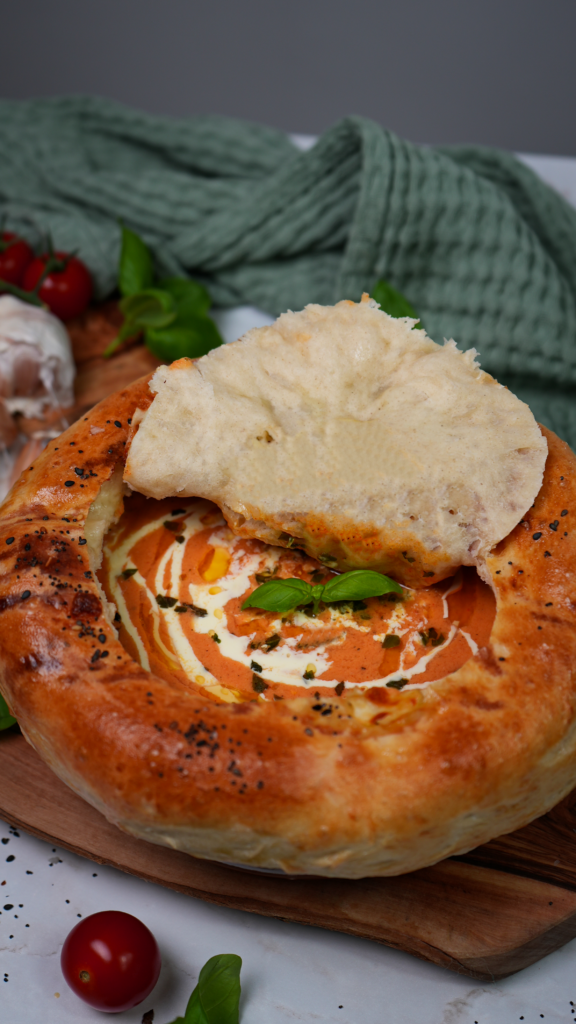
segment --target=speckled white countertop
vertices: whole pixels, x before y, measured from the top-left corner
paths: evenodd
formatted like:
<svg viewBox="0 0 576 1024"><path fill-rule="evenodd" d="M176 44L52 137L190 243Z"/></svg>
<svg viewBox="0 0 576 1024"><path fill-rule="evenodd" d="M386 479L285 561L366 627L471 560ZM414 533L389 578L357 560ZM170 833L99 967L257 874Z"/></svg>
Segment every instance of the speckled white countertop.
<svg viewBox="0 0 576 1024"><path fill-rule="evenodd" d="M144 1012L154 1009L154 1024L166 1024L183 1011L202 964L215 953L237 953L243 958L241 1024L497 1024L568 1022L576 1013L576 940L514 977L492 984L477 983L383 946L360 939L217 907L100 866L12 829L0 821L0 1024L81 1024L109 1019L140 1024ZM79 918L104 909L120 909L141 918L156 936L164 960L160 980L150 997L134 1010L108 1018L79 1001L66 986L58 963L63 940ZM526 156L521 158L576 206L576 159ZM247 307L218 315L227 342L251 327L271 322L265 314Z"/></svg>

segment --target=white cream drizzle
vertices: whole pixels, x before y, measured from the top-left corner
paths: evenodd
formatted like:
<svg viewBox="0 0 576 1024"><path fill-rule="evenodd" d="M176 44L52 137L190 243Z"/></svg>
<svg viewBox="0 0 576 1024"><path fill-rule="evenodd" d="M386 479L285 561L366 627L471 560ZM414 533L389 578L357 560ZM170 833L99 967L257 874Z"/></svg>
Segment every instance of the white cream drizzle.
<svg viewBox="0 0 576 1024"><path fill-rule="evenodd" d="M213 531L208 541L213 547L226 549L231 557L228 573L215 581L188 585L190 603L207 610L206 616L194 618L194 631L200 634L216 633L220 641L219 649L224 656L250 668L253 661L261 667L261 674L270 682L311 689L318 685L334 687L343 681L319 679L329 668L329 648L345 641L350 628L364 632L371 630L349 614L334 608L329 609L331 623L341 628L336 637L318 644L309 643L304 650L297 650L305 635L285 638L271 651L250 648L257 632L241 637L228 631L225 607L228 602L243 595L250 585L250 576L265 569L273 569L284 549L269 548L266 554L237 551L238 538L229 530L222 516L220 522L212 520ZM158 563L154 578L155 592L151 591L139 570L132 577L148 594L152 610L154 640L166 657L200 685L226 699L227 689L197 658L183 628L184 613L175 612L174 608L160 609L156 601L156 594L174 596L180 592L181 579L186 541L206 527L202 520L213 506L199 498L186 514L178 517L185 543L172 542ZM149 671L150 665L145 646L136 626L130 618L118 579L125 568L135 568L129 557L132 548L142 539L162 526L166 518L165 514L134 532L115 550L104 548L110 567L110 588L124 625L136 646L141 666ZM344 682L347 689L383 686L396 679L408 680L402 689L421 688L428 685L413 678L422 674L435 656L449 646L459 629L458 624L453 624L445 641L424 655L411 667L403 666L408 656L416 653L416 635L411 636L400 656L399 668L383 677L359 683ZM384 634L374 634L374 640L381 643L387 632L402 636L409 630L401 624L406 614L401 604L393 609ZM326 630L326 621L312 619L302 612L294 612L292 619L293 625L305 627L307 637L316 630ZM461 588L463 580L457 576L443 597L444 618L448 618L447 597ZM159 635L161 619L165 625L175 654L166 647ZM474 654L478 649L472 637L460 629ZM313 679L305 679L304 674L312 662L317 672ZM271 633L280 631L282 620L278 617L270 626ZM264 693L259 695L261 700L274 699Z"/></svg>

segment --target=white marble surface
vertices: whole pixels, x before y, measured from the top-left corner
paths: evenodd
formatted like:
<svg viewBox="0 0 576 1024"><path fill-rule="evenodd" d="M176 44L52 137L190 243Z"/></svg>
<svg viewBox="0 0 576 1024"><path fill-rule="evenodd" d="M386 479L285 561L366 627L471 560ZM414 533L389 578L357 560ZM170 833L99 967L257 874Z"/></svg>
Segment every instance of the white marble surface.
<svg viewBox="0 0 576 1024"><path fill-rule="evenodd" d="M82 1004L67 987L60 972L59 957L64 937L82 916L105 909L118 909L137 915L155 934L163 956L163 969L156 989L141 1006L112 1019L137 1024L145 1010L155 1009L154 1024L166 1024L183 1010L203 962L216 953L235 952L243 958L242 1024L470 1024L511 1024L522 1019L528 1024L569 1021L576 996L576 940L523 973L495 984L482 984L367 941L213 906L98 865L0 825L0 851L0 1022L6 1024L80 1024L105 1020L102 1014Z"/></svg>
<svg viewBox="0 0 576 1024"><path fill-rule="evenodd" d="M570 1021L576 1001L576 940L517 976L492 984L479 984L375 943L212 906L94 864L21 833L17 835L0 821L0 1024L76 1024L107 1019L78 1000L68 989L59 969L59 955L64 938L80 917L105 909L121 909L140 917L155 934L163 955L163 969L156 989L140 1007L113 1018L123 1022L141 1022L143 1011L154 1008L154 1024L166 1024L184 1009L202 964L215 953L235 952L244 958L241 1024L508 1024ZM521 158L576 206L576 159L525 156ZM218 314L225 341L232 341L247 329L271 321L263 312L246 307Z"/></svg>

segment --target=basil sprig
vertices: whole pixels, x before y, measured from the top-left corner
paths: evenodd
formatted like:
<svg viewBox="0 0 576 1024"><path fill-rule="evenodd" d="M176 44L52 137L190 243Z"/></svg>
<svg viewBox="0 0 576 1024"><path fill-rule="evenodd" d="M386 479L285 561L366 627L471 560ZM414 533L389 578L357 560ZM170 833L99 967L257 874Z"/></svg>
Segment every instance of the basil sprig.
<svg viewBox="0 0 576 1024"><path fill-rule="evenodd" d="M381 309L394 318L407 317L418 319L419 315L404 295L391 286L386 280L380 279L374 286L371 292L371 297L380 304ZM420 322L415 326L419 329L424 329L421 319Z"/></svg>
<svg viewBox="0 0 576 1024"><path fill-rule="evenodd" d="M403 593L400 585L385 575L369 570L353 570L335 577L325 584L312 585L302 579L294 578L271 580L262 584L243 602L242 609L254 607L273 612L288 613L296 608L312 604L314 613L318 612L320 602L326 603L361 600L390 592Z"/></svg>
<svg viewBox="0 0 576 1024"><path fill-rule="evenodd" d="M10 715L8 705L0 693L0 731L9 728L16 723L16 719Z"/></svg>
<svg viewBox="0 0 576 1024"><path fill-rule="evenodd" d="M232 954L222 954L211 957L201 970L197 984L188 1002L184 1017L179 1016L170 1024L239 1024L239 1003L241 991L240 976L242 961L239 956Z"/></svg>
<svg viewBox="0 0 576 1024"><path fill-rule="evenodd" d="M118 284L122 296L120 307L124 315L124 322L117 336L104 352L104 357L108 359L125 340L143 333L146 346L161 360L171 362L184 356L197 358L223 343L215 323L208 315L212 300L203 285L191 279L169 278L155 282L152 254L142 239L129 229L122 225L122 241L119 267Z"/></svg>

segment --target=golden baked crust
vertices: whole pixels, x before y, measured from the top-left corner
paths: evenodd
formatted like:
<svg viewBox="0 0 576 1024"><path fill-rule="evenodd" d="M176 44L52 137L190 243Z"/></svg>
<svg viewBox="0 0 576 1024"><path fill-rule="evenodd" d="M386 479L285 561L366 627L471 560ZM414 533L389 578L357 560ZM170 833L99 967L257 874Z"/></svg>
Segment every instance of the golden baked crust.
<svg viewBox="0 0 576 1024"><path fill-rule="evenodd" d="M570 523L576 514L576 460L568 446L546 430L549 452L542 490L528 515L490 555L487 563L498 604L490 644L454 673L418 691L385 691L389 717L365 693L350 691L315 710L313 695L277 702L218 704L193 690L154 677L130 659L115 637L88 555L85 526L90 507L118 464L124 461L133 413L151 400L145 379L106 400L52 443L20 479L0 511L0 687L29 741L62 779L125 831L202 857L288 871L347 877L397 874L425 866L524 825L559 801L576 783L576 540Z"/></svg>

